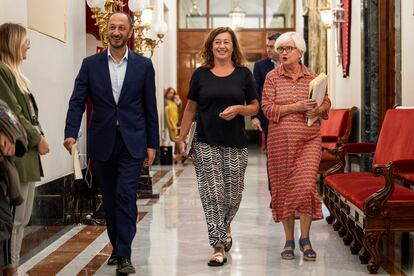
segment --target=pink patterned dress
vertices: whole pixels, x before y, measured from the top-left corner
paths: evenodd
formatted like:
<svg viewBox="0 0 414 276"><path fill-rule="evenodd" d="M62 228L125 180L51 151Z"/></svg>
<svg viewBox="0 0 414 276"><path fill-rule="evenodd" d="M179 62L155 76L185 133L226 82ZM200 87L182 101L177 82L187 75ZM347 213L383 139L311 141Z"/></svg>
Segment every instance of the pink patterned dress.
<svg viewBox="0 0 414 276"><path fill-rule="evenodd" d="M277 222L293 215L297 218L300 214L312 217L313 220L322 219L321 200L316 190L317 171L319 166L321 155L321 146L320 123L318 119L311 127L307 126L305 112L296 112L281 116L280 111L281 106L307 99L310 81L317 76L302 64L301 74L296 81L286 74L282 64L267 75L262 94L262 108L265 115L269 120L269 128L267 144L267 151L269 163L269 175L271 186L273 219ZM326 95L322 104L330 108L330 100ZM326 112L323 117L328 117Z"/></svg>

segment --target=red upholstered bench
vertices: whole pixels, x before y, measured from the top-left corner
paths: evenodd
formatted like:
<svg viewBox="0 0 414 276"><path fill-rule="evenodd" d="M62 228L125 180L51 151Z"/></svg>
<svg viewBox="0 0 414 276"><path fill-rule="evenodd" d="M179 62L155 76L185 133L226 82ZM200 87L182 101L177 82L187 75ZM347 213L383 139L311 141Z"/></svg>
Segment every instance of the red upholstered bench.
<svg viewBox="0 0 414 276"><path fill-rule="evenodd" d="M345 144L340 151L340 158L344 159L345 154L374 153L372 172L360 172L338 173L329 175L324 178L324 202L331 212L331 216L335 222L333 226L343 238L346 245L351 245L351 252L356 255L363 249L360 255L361 262L368 263L368 271L375 274L382 263L380 247L383 238L394 232L414 232L414 191L397 184L397 180L405 177L409 179L414 172L414 136L412 132L414 117L414 109L395 109L388 110L384 119L377 145L369 143L359 143Z"/></svg>

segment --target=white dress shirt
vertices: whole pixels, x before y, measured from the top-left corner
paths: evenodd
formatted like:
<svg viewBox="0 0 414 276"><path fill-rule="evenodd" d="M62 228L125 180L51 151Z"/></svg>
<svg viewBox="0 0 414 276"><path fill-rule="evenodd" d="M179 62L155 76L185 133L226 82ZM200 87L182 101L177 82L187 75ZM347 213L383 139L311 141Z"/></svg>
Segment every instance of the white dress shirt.
<svg viewBox="0 0 414 276"><path fill-rule="evenodd" d="M274 68L277 68L279 66L278 62L277 62L272 59L271 58L271 62L274 64Z"/></svg>
<svg viewBox="0 0 414 276"><path fill-rule="evenodd" d="M125 54L120 63L117 63L115 59L111 56L110 47L107 52L108 52L108 61L110 77L111 80L112 90L115 102L118 103L118 102L122 88L125 76L127 67L128 55L128 47L126 50Z"/></svg>

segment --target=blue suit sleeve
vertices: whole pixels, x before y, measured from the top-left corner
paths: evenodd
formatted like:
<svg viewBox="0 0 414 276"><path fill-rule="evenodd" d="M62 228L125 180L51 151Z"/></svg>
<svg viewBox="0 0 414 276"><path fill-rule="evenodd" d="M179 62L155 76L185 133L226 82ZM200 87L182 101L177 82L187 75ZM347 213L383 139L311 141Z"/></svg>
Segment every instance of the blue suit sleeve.
<svg viewBox="0 0 414 276"><path fill-rule="evenodd" d="M144 89L144 103L146 122L147 144L147 148L155 148L155 149L159 148L159 134L158 117L156 101L155 91L155 74L153 66L150 61L149 67L146 74Z"/></svg>
<svg viewBox="0 0 414 276"><path fill-rule="evenodd" d="M69 102L69 107L67 113L66 119L65 134L65 138L72 137L76 139L78 135L79 130L82 118L85 108L86 100L89 94L89 81L88 70L86 62L86 59L84 59L79 72L76 78L72 95Z"/></svg>
<svg viewBox="0 0 414 276"><path fill-rule="evenodd" d="M259 103L261 103L261 97L263 85L262 74L260 71L259 66L257 61L254 65L253 71L253 75L256 83L256 89L258 96ZM258 117L257 113L256 115L250 117L253 119ZM259 111L260 113L261 108L258 109L260 109ZM260 107L260 104L259 105Z"/></svg>

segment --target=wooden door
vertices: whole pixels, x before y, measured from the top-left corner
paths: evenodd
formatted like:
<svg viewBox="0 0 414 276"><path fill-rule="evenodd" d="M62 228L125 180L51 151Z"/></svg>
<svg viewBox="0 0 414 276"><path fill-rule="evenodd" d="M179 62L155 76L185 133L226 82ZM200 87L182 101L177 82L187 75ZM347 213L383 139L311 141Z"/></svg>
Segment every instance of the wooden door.
<svg viewBox="0 0 414 276"><path fill-rule="evenodd" d="M197 59L197 55L203 45L205 39L208 34L209 30L179 30L177 36L178 50L177 57L177 90L183 102L183 106L186 105L189 86L189 82L194 71L199 65ZM240 46L248 61L248 67L252 69L253 63L263 57L263 53L265 52L266 32L265 30L249 30L247 31L240 31L236 32Z"/></svg>

